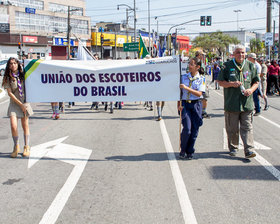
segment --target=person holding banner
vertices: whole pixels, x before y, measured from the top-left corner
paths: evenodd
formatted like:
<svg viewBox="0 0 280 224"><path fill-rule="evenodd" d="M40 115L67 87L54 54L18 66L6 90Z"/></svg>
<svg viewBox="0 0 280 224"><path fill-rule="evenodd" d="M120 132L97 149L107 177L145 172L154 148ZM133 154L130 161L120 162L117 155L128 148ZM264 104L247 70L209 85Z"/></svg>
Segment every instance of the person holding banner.
<svg viewBox="0 0 280 224"><path fill-rule="evenodd" d="M14 143L13 151L11 155L12 158L16 158L20 150L18 132L18 118L20 118L22 126L24 133L24 144L25 142L24 150L22 156L27 158L30 154L29 138L30 134L29 127L29 116L33 114L32 108L31 108L30 104L26 103L25 100L24 72L20 63L18 59L12 57L8 60L3 80L2 85L7 91L10 98L10 103L8 109L7 116L10 116L10 121L12 136Z"/></svg>
<svg viewBox="0 0 280 224"><path fill-rule="evenodd" d="M204 74L204 70L201 66L201 60L197 57L191 59L189 63L189 73L182 75L182 81L181 79L180 89L182 89L182 98L181 102L179 101L177 106L181 116L182 120L183 129L181 133L180 151L179 158L184 160L186 159L191 160L195 151L194 147L196 139L198 135L199 127L203 124L202 117L202 103L201 101L203 97L202 95L205 91L205 86L204 77L201 75Z"/></svg>

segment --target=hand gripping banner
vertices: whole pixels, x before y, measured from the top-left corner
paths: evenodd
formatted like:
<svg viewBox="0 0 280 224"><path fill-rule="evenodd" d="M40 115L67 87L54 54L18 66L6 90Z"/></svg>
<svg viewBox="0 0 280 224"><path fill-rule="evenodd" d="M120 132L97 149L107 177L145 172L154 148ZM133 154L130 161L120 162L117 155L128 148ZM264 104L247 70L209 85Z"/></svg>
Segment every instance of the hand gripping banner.
<svg viewBox="0 0 280 224"><path fill-rule="evenodd" d="M120 101L128 102L139 101L176 101L180 99L180 92L179 88L180 80L180 75L179 56L165 57L149 59L121 60L105 60L93 61L65 60L24 60L25 76L26 98L26 102L97 102Z"/></svg>

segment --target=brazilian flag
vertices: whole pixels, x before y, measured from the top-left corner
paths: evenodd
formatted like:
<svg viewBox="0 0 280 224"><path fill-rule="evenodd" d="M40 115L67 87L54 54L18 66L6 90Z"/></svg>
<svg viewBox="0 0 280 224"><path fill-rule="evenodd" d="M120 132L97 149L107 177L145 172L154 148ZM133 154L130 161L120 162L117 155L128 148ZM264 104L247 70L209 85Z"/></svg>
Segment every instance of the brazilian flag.
<svg viewBox="0 0 280 224"><path fill-rule="evenodd" d="M139 43L139 58L145 58L146 55L149 55L149 53L145 45L141 36L140 34Z"/></svg>

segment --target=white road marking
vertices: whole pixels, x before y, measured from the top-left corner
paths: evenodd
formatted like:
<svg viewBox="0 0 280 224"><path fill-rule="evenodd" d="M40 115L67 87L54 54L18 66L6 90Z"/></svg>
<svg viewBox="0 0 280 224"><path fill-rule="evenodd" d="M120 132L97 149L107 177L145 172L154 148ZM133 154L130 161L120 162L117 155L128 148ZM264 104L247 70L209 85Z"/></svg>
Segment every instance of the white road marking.
<svg viewBox="0 0 280 224"><path fill-rule="evenodd" d="M254 157L255 159L256 160L267 170L279 181L280 181L280 171L277 169L270 163L257 153L256 152L256 157Z"/></svg>
<svg viewBox="0 0 280 224"><path fill-rule="evenodd" d="M257 117L261 118L271 124L277 127L278 128L280 128L280 125L264 117L260 115L260 116ZM217 91L214 91L215 93L223 97L223 94L221 94ZM212 86L211 89L213 89Z"/></svg>
<svg viewBox="0 0 280 224"><path fill-rule="evenodd" d="M277 127L278 128L280 128L280 125L264 117L260 115L260 116L257 117L264 119L262 120L264 120Z"/></svg>
<svg viewBox="0 0 280 224"><path fill-rule="evenodd" d="M267 170L279 181L280 181L280 171L277 169L270 163L261 156L256 152L256 157L253 158L256 160ZM269 150L270 148L263 145L255 141L254 143L255 145L255 149L262 149ZM223 129L224 135L224 149L228 149L227 140L227 134L225 128ZM244 145L239 143L239 145L239 149L243 149L245 148L241 146ZM239 139L239 141L240 143L241 139Z"/></svg>
<svg viewBox="0 0 280 224"><path fill-rule="evenodd" d="M271 148L260 143L256 141L254 141L254 148L258 150L271 150ZM227 150L228 150L228 146L227 135L226 130L227 129L223 128L224 144L224 149ZM244 149L243 143L241 138L239 136L239 144L238 149Z"/></svg>
<svg viewBox="0 0 280 224"><path fill-rule="evenodd" d="M36 163L43 157L51 150L53 150L53 147L58 144L62 143L64 140L68 138L68 136L65 137L51 141L35 146L31 147L29 160L28 161L28 168L30 168Z"/></svg>
<svg viewBox="0 0 280 224"><path fill-rule="evenodd" d="M39 224L54 224L59 216L70 196L75 187L78 182L81 175L87 163L92 151L87 149L62 143L67 137L59 139L42 144L31 148L31 152L28 164L29 169L30 168L43 157L53 158L74 165L73 169L67 180L42 218ZM52 146L54 148L49 148Z"/></svg>
<svg viewBox="0 0 280 224"><path fill-rule="evenodd" d="M170 141L169 136L166 129L165 124L163 120L162 120L160 121L159 122L162 135L169 162L171 169L179 200L185 223L188 224L197 224L197 222L192 205L189 198L188 193L179 168L175 155L173 148Z"/></svg>
<svg viewBox="0 0 280 224"><path fill-rule="evenodd" d="M279 181L280 181L280 171L277 169L271 164L261 156L257 153L256 152L257 157L256 155L255 160L256 160L266 169ZM262 116L258 116L258 117L263 119L264 120L277 127L278 128L280 128L280 125ZM225 149L228 148L227 143L227 139L225 133L225 128L224 130L224 147ZM255 142L255 147L262 147L263 150L263 147L260 143ZM217 94L223 96L216 91L214 92L217 93Z"/></svg>

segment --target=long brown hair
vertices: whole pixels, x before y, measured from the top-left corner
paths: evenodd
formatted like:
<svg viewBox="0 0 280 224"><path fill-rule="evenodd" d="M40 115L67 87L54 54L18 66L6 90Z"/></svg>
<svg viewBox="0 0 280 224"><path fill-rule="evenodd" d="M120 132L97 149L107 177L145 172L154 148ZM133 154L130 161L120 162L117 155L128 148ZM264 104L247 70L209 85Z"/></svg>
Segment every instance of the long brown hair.
<svg viewBox="0 0 280 224"><path fill-rule="evenodd" d="M24 81L24 72L22 67L18 59L13 57L10 57L7 62L7 63L3 79L2 86L5 86L3 85L11 80L10 72L11 74L10 65L11 60L15 60L18 65L19 79L22 81Z"/></svg>

